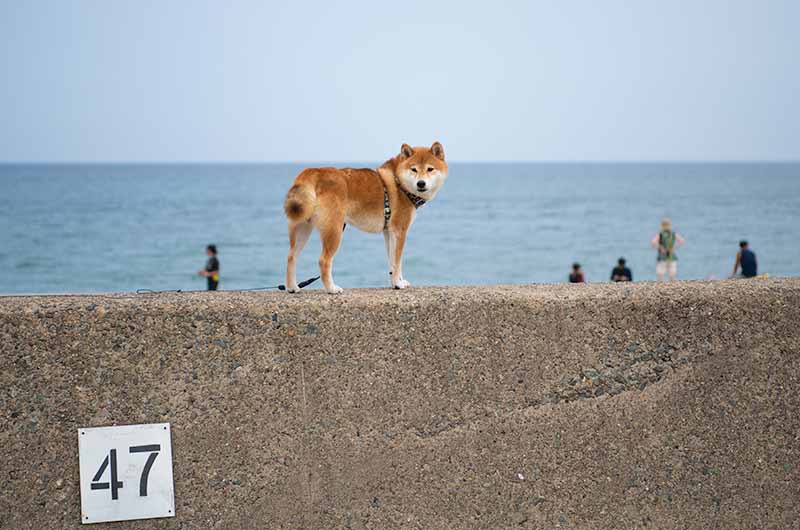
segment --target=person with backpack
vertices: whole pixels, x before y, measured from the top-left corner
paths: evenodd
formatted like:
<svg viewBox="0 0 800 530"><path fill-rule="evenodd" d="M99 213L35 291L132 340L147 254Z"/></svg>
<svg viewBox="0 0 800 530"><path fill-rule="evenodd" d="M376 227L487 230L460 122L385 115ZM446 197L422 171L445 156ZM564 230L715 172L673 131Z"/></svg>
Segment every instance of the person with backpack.
<svg viewBox="0 0 800 530"><path fill-rule="evenodd" d="M657 261L656 272L658 281L664 281L668 274L670 280L675 280L677 276L677 257L675 250L685 243L684 238L673 230L671 220L665 217L661 222L661 229L659 233L655 235L651 241L651 245L657 249Z"/></svg>

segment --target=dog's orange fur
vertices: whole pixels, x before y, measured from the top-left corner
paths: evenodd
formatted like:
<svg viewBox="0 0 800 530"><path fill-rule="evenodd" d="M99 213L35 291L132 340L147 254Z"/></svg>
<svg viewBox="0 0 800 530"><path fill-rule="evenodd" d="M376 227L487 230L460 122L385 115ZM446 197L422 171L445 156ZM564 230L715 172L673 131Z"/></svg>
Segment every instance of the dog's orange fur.
<svg viewBox="0 0 800 530"><path fill-rule="evenodd" d="M322 242L322 251L319 262L322 281L326 290L331 293L342 292L333 282L332 273L333 258L340 244L345 223L373 233L384 232L387 247L393 286L402 289L409 284L402 278L402 254L407 232L415 217L415 208L409 199L398 187L397 180L407 191L431 200L446 178L448 169L444 157L444 150L438 141L429 148L402 146L400 154L386 161L378 170L343 168L311 168L303 170L297 177L287 195L284 207L289 223L290 248L287 260L286 286L289 293L298 291L295 268L297 257L303 249L314 227L318 229ZM421 193L412 185L416 179L424 180L426 174L436 183L435 187ZM388 191L391 213L388 229L384 231L384 185Z"/></svg>

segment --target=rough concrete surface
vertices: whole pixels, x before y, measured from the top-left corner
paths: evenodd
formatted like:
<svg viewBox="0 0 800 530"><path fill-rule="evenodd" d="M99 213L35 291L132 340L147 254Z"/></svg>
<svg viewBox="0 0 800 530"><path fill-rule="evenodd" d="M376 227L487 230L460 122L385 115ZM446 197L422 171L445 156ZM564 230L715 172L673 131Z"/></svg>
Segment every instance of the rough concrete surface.
<svg viewBox="0 0 800 530"><path fill-rule="evenodd" d="M81 528L76 428L167 421L172 425L177 517L168 519L102 524L95 528L135 529L410 528L797 528L800 515L800 280L758 280L703 283L418 288L405 291L354 289L336 298L322 293L220 293L0 297L0 526L3 530Z"/></svg>

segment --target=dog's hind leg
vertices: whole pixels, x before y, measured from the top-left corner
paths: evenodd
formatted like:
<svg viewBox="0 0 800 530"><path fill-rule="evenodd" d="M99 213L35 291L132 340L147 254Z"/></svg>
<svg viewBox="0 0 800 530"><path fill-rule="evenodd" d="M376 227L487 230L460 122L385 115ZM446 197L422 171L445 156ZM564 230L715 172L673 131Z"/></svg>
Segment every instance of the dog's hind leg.
<svg viewBox="0 0 800 530"><path fill-rule="evenodd" d="M313 227L310 222L304 221L302 222L289 224L289 232L290 248L287 260L286 281L286 290L291 293L298 292L300 289L297 282L296 273L296 261L306 244L311 234Z"/></svg>
<svg viewBox="0 0 800 530"><path fill-rule="evenodd" d="M327 292L331 294L336 294L340 293L344 290L333 283L332 270L333 258L339 247L342 237L342 228L344 221L343 216L341 220L336 220L327 224L324 228L321 228L320 233L322 241L322 251L319 262L322 281Z"/></svg>

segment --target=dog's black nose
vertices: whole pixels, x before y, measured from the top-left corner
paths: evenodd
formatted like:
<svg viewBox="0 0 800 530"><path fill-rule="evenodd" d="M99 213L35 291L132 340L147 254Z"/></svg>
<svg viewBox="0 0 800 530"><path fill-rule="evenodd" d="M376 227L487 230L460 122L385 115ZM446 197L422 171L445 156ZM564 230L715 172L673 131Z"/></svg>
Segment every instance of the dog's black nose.
<svg viewBox="0 0 800 530"><path fill-rule="evenodd" d="M419 180L417 183L417 188L421 190L424 190L426 187L426 182L423 180Z"/></svg>

